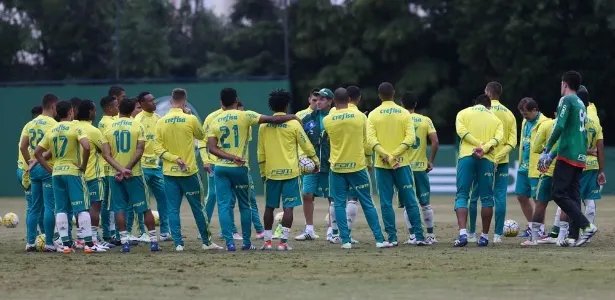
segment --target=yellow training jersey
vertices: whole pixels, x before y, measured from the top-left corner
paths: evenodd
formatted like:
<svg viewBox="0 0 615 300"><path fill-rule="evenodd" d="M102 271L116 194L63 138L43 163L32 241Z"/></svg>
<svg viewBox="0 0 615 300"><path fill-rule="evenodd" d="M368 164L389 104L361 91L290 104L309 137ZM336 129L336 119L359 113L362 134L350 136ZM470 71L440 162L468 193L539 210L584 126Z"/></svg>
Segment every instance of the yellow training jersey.
<svg viewBox="0 0 615 300"><path fill-rule="evenodd" d="M599 140L603 140L603 133L602 128L600 124L599 119L595 119L588 115L586 120L585 126L587 133L588 149L596 149L597 141ZM599 166L598 161L596 156L588 154L586 158L586 163L585 170L598 170Z"/></svg>
<svg viewBox="0 0 615 300"><path fill-rule="evenodd" d="M555 120L548 118L539 124L535 134L531 142L531 146L530 147L531 151L531 155L539 155L542 153L551 134L555 123ZM530 169L528 171L529 177L534 178L539 177L540 172L537 169L537 162L536 165L530 166ZM554 159L545 175L549 176L553 176L553 171L555 167L556 159ZM556 142L552 149L558 149L558 142Z"/></svg>
<svg viewBox="0 0 615 300"><path fill-rule="evenodd" d="M218 115L225 110L219 109L208 115L205 119L203 123L203 128L205 132L205 138L198 141L198 146L200 155L202 160L204 164L214 164L214 161L218 158L209 153L207 146L207 137L211 129L210 126L212 122Z"/></svg>
<svg viewBox="0 0 615 300"><path fill-rule="evenodd" d="M516 119L513 113L507 108L498 101L500 100L491 100L491 110L502 123L503 129L503 137L500 143L494 149L497 161L495 162L498 164L509 163L509 153L516 147L517 141L517 130Z"/></svg>
<svg viewBox="0 0 615 300"><path fill-rule="evenodd" d="M105 137L109 144L111 149L111 153L114 159L122 166L127 166L131 159L135 156L137 148L137 143L141 141L145 142L146 140L143 128L139 122L132 118L124 117L120 117L110 124L110 128L105 131ZM132 176L138 176L142 175L141 163L137 162L132 169Z"/></svg>
<svg viewBox="0 0 615 300"><path fill-rule="evenodd" d="M172 108L166 115L159 120L156 126L155 149L156 154L163 159L163 174L170 176L192 176L198 172L195 150L195 139L200 140L205 138L205 132L198 120L196 116L184 113L182 109L178 108ZM182 170L180 166L176 162L179 157L186 165L186 169Z"/></svg>
<svg viewBox="0 0 615 300"><path fill-rule="evenodd" d="M39 145L46 150L51 150L52 157L54 161L52 176L61 175L67 175L82 176L83 172L79 168L81 164L81 149L80 140L85 139L87 140L87 136L77 123L66 121L64 121L59 123L46 133Z"/></svg>
<svg viewBox="0 0 615 300"><path fill-rule="evenodd" d="M344 109L340 109L328 114L323 120L324 129L329 138L330 146L330 156L329 161L331 165L331 171L338 173L348 173L360 171L366 168L365 149L367 145L366 119L364 114L349 108Z"/></svg>
<svg viewBox="0 0 615 300"><path fill-rule="evenodd" d="M503 140L503 128L502 123L494 113L482 105L476 105L463 109L457 114L456 121L456 132L460 139L459 155L458 158L462 158L467 156L471 156L474 148L482 145L485 151L492 146L496 146ZM495 163L495 150L485 154L483 157Z"/></svg>
<svg viewBox="0 0 615 300"><path fill-rule="evenodd" d="M295 114L295 115L300 118L298 119L302 119L306 116L310 114L314 111L309 105L306 109L299 111Z"/></svg>
<svg viewBox="0 0 615 300"><path fill-rule="evenodd" d="M21 153L20 147L21 143L21 139L25 136L28 136L28 126L31 125L29 121L22 129L22 130L19 137L18 146L18 158L17 165L19 169L23 169L27 168L28 163L26 161L25 163L25 159ZM32 156L31 159L35 159Z"/></svg>
<svg viewBox="0 0 615 300"><path fill-rule="evenodd" d="M587 107L587 116L591 118L600 122L597 112L597 109L594 103L590 103Z"/></svg>
<svg viewBox="0 0 615 300"><path fill-rule="evenodd" d="M103 144L107 142L101 131L97 128L92 125L90 121L75 121L75 122L87 137L90 145L90 153L86 170L85 175L85 179L89 181L98 178L105 176L102 164L103 159L102 154L102 150Z"/></svg>
<svg viewBox="0 0 615 300"><path fill-rule="evenodd" d="M245 166L248 166L248 147L250 136L251 126L259 123L261 114L251 111L225 110L214 119L211 125L211 130L208 134L208 137L216 137L218 140L218 145L221 150L232 155L240 157L246 161ZM215 163L216 166L238 167L233 161L220 158L216 158Z"/></svg>
<svg viewBox="0 0 615 300"><path fill-rule="evenodd" d="M312 159L318 166L319 162L315 150L313 146L308 139L301 124L297 120L293 120L280 124L261 124L258 133L258 148L257 153L261 177L274 180L284 180L294 178L301 175L299 170L298 149L302 149L306 156ZM285 115L285 113L277 113L273 115Z"/></svg>
<svg viewBox="0 0 615 300"><path fill-rule="evenodd" d="M143 127L146 141L144 153L141 160L141 166L144 168L153 169L157 169L159 166L159 161L158 157L155 153L154 147L155 140L156 126L157 122L160 118L160 116L154 112L141 111L140 113L136 115L134 119L140 123Z"/></svg>
<svg viewBox="0 0 615 300"><path fill-rule="evenodd" d="M27 131L27 135L29 139L29 151L31 158L34 158L33 154L36 147L43 139L45 135L51 128L55 127L58 123L56 120L50 117L42 115L40 115L28 123ZM53 156L49 161L54 161Z"/></svg>
<svg viewBox="0 0 615 300"><path fill-rule="evenodd" d="M414 123L409 112L405 109L392 101L383 101L382 104L371 112L367 120L367 136L369 148L375 149L379 145L389 155L399 158L399 166L408 166L411 162L409 149L416 143L416 137ZM375 160L375 167L382 168L391 169L393 165L384 163L381 155L377 154Z"/></svg>
<svg viewBox="0 0 615 300"><path fill-rule="evenodd" d="M531 146L537 134L538 130L542 125L545 121L552 120L543 114L539 113L538 120L537 118L536 123L532 128L530 132L529 142L530 146L530 152L528 166L527 166L529 178L537 178L540 176L540 172L537 169L540 154L544 148L537 153L533 152ZM520 143L524 143L529 138L522 135ZM519 149L519 164L522 160L522 149ZM524 118L523 120L521 128L524 129L527 122ZM553 125L549 125L549 126L552 131ZM547 137L545 144L548 139ZM549 132L550 137L551 132Z"/></svg>
<svg viewBox="0 0 615 300"><path fill-rule="evenodd" d="M104 115L99 122L98 125L99 130L100 130L104 137L106 137L106 133L107 129L111 128L111 123L112 123L116 120L116 116L110 116ZM101 165L102 169L103 167L103 172L104 176L115 176L115 169L110 165L103 159Z"/></svg>
<svg viewBox="0 0 615 300"><path fill-rule="evenodd" d="M412 113L411 116L414 125L415 137L415 141L409 150L409 160L412 171L426 171L428 163L427 150L428 139L429 135L437 132L430 118L420 114Z"/></svg>

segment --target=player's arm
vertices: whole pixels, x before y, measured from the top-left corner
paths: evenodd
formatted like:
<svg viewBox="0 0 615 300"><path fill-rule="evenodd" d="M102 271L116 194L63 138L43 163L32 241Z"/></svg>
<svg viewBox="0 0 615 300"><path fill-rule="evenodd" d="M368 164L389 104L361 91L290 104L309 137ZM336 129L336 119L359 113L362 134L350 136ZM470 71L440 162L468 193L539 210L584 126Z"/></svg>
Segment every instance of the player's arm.
<svg viewBox="0 0 615 300"><path fill-rule="evenodd" d="M266 167L265 163L266 163L265 142L263 135L263 130L264 128L262 124L259 128L258 133L258 139L257 156L260 174L260 178L264 178L266 174Z"/></svg>
<svg viewBox="0 0 615 300"><path fill-rule="evenodd" d="M259 116L258 121L259 124L266 123L281 124L291 120L298 120L300 123L301 121L297 116L293 115L284 115L270 116L260 115L256 114Z"/></svg>
<svg viewBox="0 0 615 300"><path fill-rule="evenodd" d="M137 141L135 153L131 159L128 163L126 167L128 169L132 169L141 159L144 152L146 139L145 136L144 132L144 128L141 126L139 126L138 140Z"/></svg>
<svg viewBox="0 0 615 300"><path fill-rule="evenodd" d="M435 159L437 153L439 149L439 140L435 128L432 123L431 119L428 119L428 137L430 141L431 145L431 151L428 164L429 164L429 167L433 168L433 163Z"/></svg>
<svg viewBox="0 0 615 300"><path fill-rule="evenodd" d="M239 166L241 163L245 163L245 161L240 157L227 153L222 150L218 148L218 138L215 136L210 136L208 139L208 148L211 154L212 154L218 157L236 162Z"/></svg>
<svg viewBox="0 0 615 300"><path fill-rule="evenodd" d="M171 153L164 147L163 140L162 135L163 137L163 123L159 121L156 127L155 141L154 146L154 150L155 154L161 158L170 162L177 162L177 161L180 157Z"/></svg>
<svg viewBox="0 0 615 300"><path fill-rule="evenodd" d="M314 161L316 166L320 166L320 162L318 158L315 150L313 146L306 136L305 132L300 124L297 124L296 133L297 138L297 142L302 153L313 161ZM260 143L260 139L259 137L259 141Z"/></svg>
<svg viewBox="0 0 615 300"><path fill-rule="evenodd" d="M80 167L79 168L84 172L86 170L90 154L91 149L90 147L90 143L87 137L83 136L80 135L79 142L83 150L82 155L81 162L82 162ZM80 131L82 130L77 130Z"/></svg>
<svg viewBox="0 0 615 300"><path fill-rule="evenodd" d="M104 142L102 146L102 153L103 157L112 167L118 171L123 173L127 170L129 174L131 170L128 170L119 164L113 157L111 153L111 148L108 142Z"/></svg>
<svg viewBox="0 0 615 300"><path fill-rule="evenodd" d="M564 129L567 119L570 117L569 108L571 106L567 97L562 100L562 106L558 108L557 116L555 122L551 135L547 141L545 148L546 152L551 152L551 150L556 141L558 141Z"/></svg>
<svg viewBox="0 0 615 300"><path fill-rule="evenodd" d="M29 152L30 143L29 142L29 136L27 135L23 135L22 137L21 135L20 145L19 149L26 163L27 163L32 159Z"/></svg>
<svg viewBox="0 0 615 300"><path fill-rule="evenodd" d="M386 157L387 158L391 156L380 144L379 140L378 142L376 127L372 119L368 117L367 121L366 134L367 143L369 148L370 148L376 153L382 157Z"/></svg>
<svg viewBox="0 0 615 300"><path fill-rule="evenodd" d="M517 141L517 131L516 120L513 114L509 112L508 117L506 121L508 123L509 129L508 136L508 140L504 141L504 146L500 152L496 154L496 161L498 161L509 155L511 151L515 148Z"/></svg>
<svg viewBox="0 0 615 300"><path fill-rule="evenodd" d="M47 162L43 156L44 152L51 148L50 145L50 141L48 137L44 136L43 140L39 143L34 152L35 159L40 163L43 168L45 168L50 174L53 171L51 167Z"/></svg>
<svg viewBox="0 0 615 300"><path fill-rule="evenodd" d="M368 140L367 131L367 118L365 118L365 125L363 128L363 137L364 151L365 155L364 157L366 165L370 171L373 166L373 162L371 158L373 151Z"/></svg>
<svg viewBox="0 0 615 300"><path fill-rule="evenodd" d="M405 119L406 124L405 127L405 132L404 139L401 143L392 153L393 156L398 157L402 155L406 151L411 148L411 146L415 144L416 139L416 135L414 127L414 122L409 114Z"/></svg>
<svg viewBox="0 0 615 300"><path fill-rule="evenodd" d="M531 153L542 153L545 147L545 145L550 128L544 124L541 124L538 128L536 134L531 141L530 148Z"/></svg>
<svg viewBox="0 0 615 300"><path fill-rule="evenodd" d="M456 132L460 139L460 144L464 142L464 141L473 146L477 147L481 146L481 145L480 141L475 138L469 131L467 128L466 123L466 119L464 116L464 112L461 112L457 114L456 119Z"/></svg>
<svg viewBox="0 0 615 300"><path fill-rule="evenodd" d="M205 128L201 126L198 122L198 120L195 116L191 116L191 121L195 138L198 140L202 140L206 138L207 136Z"/></svg>

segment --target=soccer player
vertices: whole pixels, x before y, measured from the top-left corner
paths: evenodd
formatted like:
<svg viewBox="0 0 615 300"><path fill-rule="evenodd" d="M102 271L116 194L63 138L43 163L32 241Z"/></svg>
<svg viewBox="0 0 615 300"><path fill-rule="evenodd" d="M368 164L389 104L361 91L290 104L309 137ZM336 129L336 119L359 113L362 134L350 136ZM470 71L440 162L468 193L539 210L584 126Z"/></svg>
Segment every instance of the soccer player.
<svg viewBox="0 0 615 300"><path fill-rule="evenodd" d="M534 100L526 97L519 102L518 109L523 118L521 129L521 135L519 144L520 148L519 153L519 167L516 180L515 192L522 211L528 223L527 228L519 234L519 237L529 238L531 235L532 221L534 209L531 199L535 198L536 187L540 173L537 169L537 165L539 154L533 154L530 149L532 140L535 138L536 133L542 122L549 119L539 111L538 106Z"/></svg>
<svg viewBox="0 0 615 300"><path fill-rule="evenodd" d="M57 121L53 118L56 116L56 104L59 98L52 94L45 94L42 100L43 113L31 121L25 130L27 134L21 136L20 151L25 161L30 164L25 171L30 173L32 204L33 207L40 207L39 203L43 203L44 213L45 252L55 252L56 250L53 241L55 226L55 205L54 194L52 186L52 175L50 171L39 164L32 165L31 161L35 162L33 155L36 148L39 143L50 129L57 125ZM38 222L38 218L28 223L30 233ZM33 246L35 237L30 236L27 243Z"/></svg>
<svg viewBox="0 0 615 300"><path fill-rule="evenodd" d="M585 105L576 94L581 82L581 75L575 71L569 71L563 74L561 84L561 98L558 105L556 119L553 131L547 142L543 153L540 157L538 165L541 170L546 170L555 158L553 145L559 141L557 153L557 160L553 174L553 181L552 198L566 215L568 219L575 223L575 226L571 226L571 234L575 235L574 228L583 229L583 233L572 246L581 246L594 236L599 229L589 221L581 212L580 186L580 177L585 166L587 148L587 133L585 127L587 115Z"/></svg>
<svg viewBox="0 0 615 300"><path fill-rule="evenodd" d="M272 250L272 229L274 218L274 209L279 208L281 200L284 213L282 221L282 234L277 250L293 250L287 243L293 219L293 211L294 207L301 205L301 195L299 183L299 163L297 154L298 148L302 149L306 156L313 160L318 167L319 162L313 147L307 138L301 124L294 119L281 124L261 124L258 133L258 158L260 174L264 181L265 187L266 206L263 218L265 230L263 250ZM291 100L291 94L283 90L276 90L269 95L269 106L275 115L285 115Z"/></svg>
<svg viewBox="0 0 615 300"><path fill-rule="evenodd" d="M331 151L330 160L331 168L330 179L335 210L337 216L345 215L348 195L351 189L355 190L362 207L369 226L375 238L377 248L390 248L392 244L384 240L378 218L378 214L371 197L371 190L365 157L365 148L368 144L366 119L363 114L348 108L349 98L347 90L343 88L338 88L334 95L336 110L324 118L323 123L325 130L324 138L330 139ZM352 244L347 219L340 217L337 221L342 245L342 249L352 249Z"/></svg>
<svg viewBox="0 0 615 300"><path fill-rule="evenodd" d="M474 106L461 110L456 116L456 132L460 139L460 148L457 165L457 192L455 202L455 208L459 229L459 236L454 243L454 247L462 247L468 244L466 226L468 210L468 199L473 182L476 182L481 202L482 233L477 243L480 248L488 245L488 233L490 228L494 205L493 190L496 155L495 148L503 139L503 128L502 123L490 109L491 101L488 96L483 94L478 97Z"/></svg>
<svg viewBox="0 0 615 300"><path fill-rule="evenodd" d="M231 88L226 88L221 91L220 97L222 106L224 111L212 122L208 138L208 148L211 154L217 157L216 166L214 172L218 205L218 214L222 221L222 231L228 251L236 251L232 236L230 215L231 201L237 198L241 219L243 243L242 250L251 250L256 248L250 242L251 231L251 214L249 200L250 187L249 170L246 165L248 160L247 152L249 141L249 133L251 126L260 123L272 123L279 124L297 118L293 115L275 116L263 116L252 111L243 111L237 110L237 92Z"/></svg>
<svg viewBox="0 0 615 300"><path fill-rule="evenodd" d="M201 237L203 250L219 250L223 249L211 241L211 235L209 229L208 219L205 214L203 205L204 201L204 191L197 166L194 143L195 139L200 140L205 138L205 131L195 116L184 112L188 95L184 89L173 89L170 103L172 107L168 113L157 122L155 140L155 152L163 161L163 171L168 210L169 223L176 251L184 251L184 242L181 232L180 209L183 197L185 195L191 208L197 227Z"/></svg>
<svg viewBox="0 0 615 300"><path fill-rule="evenodd" d="M295 115L301 119L305 118L306 116L311 114L311 113L317 109L317 101L319 97L319 93L317 93L321 90L317 88L312 89L312 90L308 99L309 106L307 108L297 112ZM301 151L301 148L298 149Z"/></svg>
<svg viewBox="0 0 615 300"><path fill-rule="evenodd" d="M104 221L102 231L104 241L111 243L117 246L121 246L121 242L119 239L119 233L116 229L115 215L113 211L110 211L111 189L111 184L115 179L115 171L111 165L104 159L101 164L103 179L103 184L105 191L103 199L101 215L103 218L109 215L109 228L104 227L105 222ZM119 104L117 99L113 96L106 96L101 98L100 103L103 113L103 115L98 124L98 128L104 136L111 127L111 125L115 120L119 113Z"/></svg>
<svg viewBox="0 0 615 300"><path fill-rule="evenodd" d="M131 117L134 118L141 112L143 111L143 109L141 105L141 103L138 98L131 98L131 100L135 101L135 109L132 114Z"/></svg>
<svg viewBox="0 0 615 300"><path fill-rule="evenodd" d="M30 177L30 173L24 172L29 168L29 163L23 159L23 155L20 150L21 138L28 135L28 127L31 123L29 122L23 127L18 144L18 150L17 173L18 180L24 189L26 202L26 251L32 252L37 250L34 243L39 231L44 232L43 213L43 200L36 203L33 202L30 186L31 186ZM42 114L42 106L34 106L31 110L32 120Z"/></svg>
<svg viewBox="0 0 615 300"><path fill-rule="evenodd" d="M104 174L104 169L101 167L103 159L101 154L103 150L103 145L106 141L101 131L91 124L96 117L96 108L94 103L90 100L81 100L75 118L80 130L87 136L90 147L90 154L84 176L86 181L86 186L88 191L88 195L90 211L92 238L94 243L98 244L98 227L101 221L101 213L102 203L105 198L105 186L103 182ZM103 241L97 245L105 249L114 248L116 245ZM103 220L108 227L109 217L108 212L102 215ZM75 248L83 248L83 241L78 240Z"/></svg>
<svg viewBox="0 0 615 300"><path fill-rule="evenodd" d="M118 102L118 104L122 102L126 96L126 92L125 92L124 88L117 86L112 86L108 91L108 96L110 96L115 97Z"/></svg>
<svg viewBox="0 0 615 300"><path fill-rule="evenodd" d="M294 238L299 241L313 240L319 237L315 234L313 221L314 207L314 201L315 197L321 197L326 198L332 203L329 193L329 165L330 145L328 140L323 138L324 127L322 121L329 113L332 104L333 94L330 89L323 88L318 92L319 96L317 100L316 110L306 116L302 119L303 127L310 141L316 150L320 163L321 161L320 169L318 174L308 174L303 176L302 181L302 186L303 209L306 222L305 231ZM334 221L335 216L330 216L332 224ZM332 232L332 234L338 234L338 232Z"/></svg>
<svg viewBox="0 0 615 300"><path fill-rule="evenodd" d="M408 157L414 180L414 186L419 203L422 208L423 218L427 231L425 242L428 244L433 244L437 243L434 231L434 214L433 209L430 203L430 183L427 173L433 169L433 165L439 146L438 136L432 121L429 117L416 113L415 109L418 103L417 97L413 93L407 92L402 95L402 103L410 114L413 122L415 134L415 142L410 146ZM412 228L412 224L408 217L407 210L404 210L404 218L410 234L407 244L416 244L417 240ZM428 137L431 145L431 153L428 160L427 153L427 141Z"/></svg>
<svg viewBox="0 0 615 300"><path fill-rule="evenodd" d="M52 173L52 181L56 214L56 225L62 241L64 254L73 252L68 234L68 216L72 210L77 216L80 233L85 242L84 253L105 252L106 250L94 244L92 238L91 220L89 211L89 200L83 175L89 159L90 151L90 145L85 134L73 120L73 112L70 102L60 100L57 104L57 114L62 120L48 131L35 150L34 155L39 163L47 172ZM54 164L53 169L43 156L43 152L51 150Z"/></svg>
<svg viewBox="0 0 615 300"><path fill-rule="evenodd" d="M383 221L389 244L394 246L398 245L397 233L395 223L395 214L392 203L394 188L398 191L399 198L405 207L416 237L417 245L426 245L424 238L420 214L413 185L412 171L410 167L409 150L415 143L416 138L413 120L409 112L398 105L393 101L395 93L393 86L387 82L383 82L378 88L378 95L383 103L371 112L367 120L367 136L368 144L377 154L375 160L375 170ZM334 136L329 133L331 140Z"/></svg>
<svg viewBox="0 0 615 300"><path fill-rule="evenodd" d="M149 206L147 188L141 167L140 161L144 152L146 138L142 125L131 117L135 107L135 101L131 99L124 99L119 106L119 117L111 123L110 127L104 133L111 149L111 156L121 166L116 171L115 179L111 183L111 205L116 217L117 224L120 230L120 240L122 244L122 252L130 252L130 245L128 239L128 233L125 229L126 220L125 215L126 211L133 209L139 214L143 214L150 241L150 251L155 252L160 251L153 215Z"/></svg>
<svg viewBox="0 0 615 300"><path fill-rule="evenodd" d="M148 188L152 191L157 202L157 208L159 213L160 223L160 241L165 241L170 239L170 231L168 219L168 207L164 185L164 178L162 172L161 162L155 152L155 137L157 121L161 118L155 113L156 107L155 97L150 92L141 92L137 98L137 103L143 110L137 114L135 118L143 127L146 139L144 151L141 161L141 165L143 169L143 174Z"/></svg>

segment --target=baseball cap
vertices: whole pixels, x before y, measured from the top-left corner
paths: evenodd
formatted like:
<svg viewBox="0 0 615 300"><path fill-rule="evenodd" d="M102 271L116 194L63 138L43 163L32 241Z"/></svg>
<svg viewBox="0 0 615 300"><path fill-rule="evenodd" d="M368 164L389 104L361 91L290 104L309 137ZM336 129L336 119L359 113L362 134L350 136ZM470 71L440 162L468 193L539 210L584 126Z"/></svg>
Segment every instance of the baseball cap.
<svg viewBox="0 0 615 300"><path fill-rule="evenodd" d="M328 98L333 99L333 93L330 89L326 88L323 88L317 93L321 96L327 97Z"/></svg>

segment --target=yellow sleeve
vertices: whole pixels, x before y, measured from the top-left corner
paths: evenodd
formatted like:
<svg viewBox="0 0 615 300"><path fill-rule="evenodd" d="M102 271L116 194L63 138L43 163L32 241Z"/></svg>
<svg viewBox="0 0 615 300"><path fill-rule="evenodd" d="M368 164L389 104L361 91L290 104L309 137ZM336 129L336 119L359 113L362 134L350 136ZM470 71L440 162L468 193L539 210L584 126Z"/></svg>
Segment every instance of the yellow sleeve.
<svg viewBox="0 0 615 300"><path fill-rule="evenodd" d="M603 130L599 121L599 119L596 123L595 121L596 132L597 132L596 140L604 140L603 134Z"/></svg>
<svg viewBox="0 0 615 300"><path fill-rule="evenodd" d="M45 134L43 138L38 144L39 147L40 145L43 149L48 150L51 148L50 143L50 135Z"/></svg>
<svg viewBox="0 0 615 300"><path fill-rule="evenodd" d="M506 142L499 153L496 153L496 161L499 161L510 154L511 151L516 147L517 139L517 133L516 120L513 114L509 112L507 120L509 124L508 140L502 142Z"/></svg>
<svg viewBox="0 0 615 300"><path fill-rule="evenodd" d="M257 156L260 173L260 177L265 177L266 175L266 166L265 164L266 160L265 145L265 141L263 137L263 132L264 126L260 126L258 132L258 139Z"/></svg>
<svg viewBox="0 0 615 300"><path fill-rule="evenodd" d="M544 121L537 130L536 136L532 139L530 146L530 152L533 153L542 153L545 144L549 126L547 126Z"/></svg>
<svg viewBox="0 0 615 300"><path fill-rule="evenodd" d="M474 137L470 134L465 124L464 112L463 111L459 113L458 112L456 119L456 132L460 139L460 143L464 141L465 141L471 145L476 146L480 146L480 142Z"/></svg>
<svg viewBox="0 0 615 300"><path fill-rule="evenodd" d="M89 138L90 138L92 144L101 151L102 151L102 145L106 142L101 132L97 130L98 132L90 134Z"/></svg>
<svg viewBox="0 0 615 300"><path fill-rule="evenodd" d="M205 139L205 140L207 144L207 139L211 137L217 137L216 133L217 129L216 123L214 122L212 122L212 123L207 126L209 126L209 130L207 131L207 135Z"/></svg>
<svg viewBox="0 0 615 300"><path fill-rule="evenodd" d="M367 146L379 155L383 157L387 157L390 156L380 144L377 138L376 128L372 120L368 117L367 121L366 132Z"/></svg>
<svg viewBox="0 0 615 300"><path fill-rule="evenodd" d="M396 157L398 157L406 151L415 143L416 135L414 127L414 122L410 117L408 114L405 121L406 123L405 133L405 137L401 144L393 151L392 155Z"/></svg>
<svg viewBox="0 0 615 300"><path fill-rule="evenodd" d="M249 126L254 125L259 123L261 115L253 111L245 111L245 115L247 116Z"/></svg>
<svg viewBox="0 0 615 300"><path fill-rule="evenodd" d="M88 137L86 133L80 128L76 128L77 136L78 136L78 140L80 140L84 138L87 138Z"/></svg>
<svg viewBox="0 0 615 300"><path fill-rule="evenodd" d="M299 146L299 151L314 161L316 165L320 165L320 163L315 150L313 146L309 140L308 139L301 125L297 122L297 123L293 122L293 124L296 124L295 129L297 137L297 141Z"/></svg>
<svg viewBox="0 0 615 300"><path fill-rule="evenodd" d="M367 118L365 118L365 124L363 132L364 148L365 156L365 160L366 166L371 168L373 166L373 162L371 158L371 157L373 153L372 149L369 144L367 134Z"/></svg>
<svg viewBox="0 0 615 300"><path fill-rule="evenodd" d="M202 140L206 138L206 134L205 130L199 123L197 118L193 116L191 119L193 129L195 138L198 140Z"/></svg>
<svg viewBox="0 0 615 300"><path fill-rule="evenodd" d="M431 119L427 117L426 118L428 126L428 132L427 132L428 134L435 133L437 132L435 128Z"/></svg>
<svg viewBox="0 0 615 300"><path fill-rule="evenodd" d="M172 154L166 149L164 147L162 137L163 130L161 122L157 122L160 124L157 124L156 129L154 148L154 151L156 155L163 159L171 162L175 162L179 157L179 156Z"/></svg>
<svg viewBox="0 0 615 300"><path fill-rule="evenodd" d="M142 141L145 142L146 140L143 126L140 124L138 126L139 128L139 132L138 141Z"/></svg>
<svg viewBox="0 0 615 300"><path fill-rule="evenodd" d="M503 138L503 126L501 121L500 121L497 117L493 119L498 122L493 123L496 127L496 132L494 137L487 142L485 144L483 149L489 149L498 145L499 143Z"/></svg>

